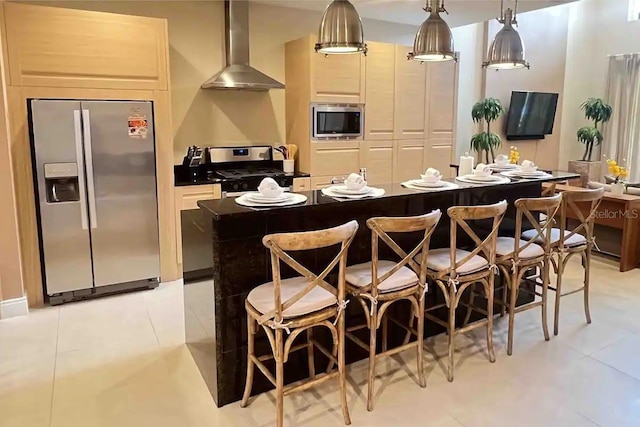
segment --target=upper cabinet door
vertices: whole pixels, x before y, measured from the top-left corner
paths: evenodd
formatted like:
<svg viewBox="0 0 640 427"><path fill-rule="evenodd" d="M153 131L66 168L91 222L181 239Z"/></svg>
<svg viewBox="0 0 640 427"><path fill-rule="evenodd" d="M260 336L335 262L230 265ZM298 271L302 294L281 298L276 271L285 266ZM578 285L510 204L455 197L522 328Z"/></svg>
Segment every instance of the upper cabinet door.
<svg viewBox="0 0 640 427"><path fill-rule="evenodd" d="M369 42L366 61L365 96L366 100L365 115L365 140L388 140L393 139L394 129L395 58L395 45L384 43Z"/></svg>
<svg viewBox="0 0 640 427"><path fill-rule="evenodd" d="M395 97L394 128L395 139L426 139L426 83L427 65L417 61L407 60L407 55L411 48L403 46L396 46L395 65Z"/></svg>
<svg viewBox="0 0 640 427"><path fill-rule="evenodd" d="M432 140L453 139L455 135L457 102L458 72L458 64L454 61L436 62L428 64L428 87L427 91L428 107L428 139Z"/></svg>
<svg viewBox="0 0 640 427"><path fill-rule="evenodd" d="M141 89L168 90L167 74L168 50L166 20L160 19L87 11L9 3L4 3L6 32L11 84L17 86L30 86L96 88Z"/></svg>
<svg viewBox="0 0 640 427"><path fill-rule="evenodd" d="M330 55L326 56L322 54L311 53L311 101L325 103L365 103L364 92L365 58L363 54Z"/></svg>

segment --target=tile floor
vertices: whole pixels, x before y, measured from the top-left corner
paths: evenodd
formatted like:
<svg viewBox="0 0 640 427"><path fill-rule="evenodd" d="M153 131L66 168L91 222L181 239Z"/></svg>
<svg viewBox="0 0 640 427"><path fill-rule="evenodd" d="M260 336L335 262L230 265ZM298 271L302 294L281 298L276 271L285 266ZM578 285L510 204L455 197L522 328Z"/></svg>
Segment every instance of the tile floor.
<svg viewBox="0 0 640 427"><path fill-rule="evenodd" d="M444 361L428 355L426 390L415 385L413 354L402 354L400 359L388 359L379 365L374 413L365 411L366 362L349 366L349 401L353 426L468 426L640 426L640 269L620 275L612 262L599 260L594 263L592 301L593 324L588 327L584 321L580 294L563 298L560 335L545 343L539 326L539 311L524 312L516 318L516 339L513 357L506 356L506 319L497 319L495 335L497 362L493 365L486 360L482 331L459 337L454 383L447 383L443 371ZM269 393L258 396L247 410L236 404L216 409L184 342L181 284L173 283L153 290L32 311L31 316L0 321L0 427L205 426L272 426L274 422L274 395ZM336 386L326 383L319 387L284 399L288 426L342 426ZM446 336L428 340L429 347L438 354L446 355ZM569 284L576 285L580 276L579 263L573 263L567 275Z"/></svg>

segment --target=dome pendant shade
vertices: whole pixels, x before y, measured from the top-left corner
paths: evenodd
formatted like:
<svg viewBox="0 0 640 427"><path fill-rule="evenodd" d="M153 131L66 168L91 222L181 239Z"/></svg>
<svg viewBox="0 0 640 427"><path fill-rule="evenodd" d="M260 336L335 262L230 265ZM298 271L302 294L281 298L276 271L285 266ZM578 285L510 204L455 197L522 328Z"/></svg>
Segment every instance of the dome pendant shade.
<svg viewBox="0 0 640 427"><path fill-rule="evenodd" d="M367 53L367 47L364 42L363 31L361 20L354 6L347 0L333 0L325 10L320 25L318 35L318 42L315 46L315 51L326 54L340 54Z"/></svg>
<svg viewBox="0 0 640 427"><path fill-rule="evenodd" d="M504 26L496 35L489 48L487 61L483 65L489 69L504 70L525 68L530 68L529 64L525 59L525 49L521 37L512 24L514 20L512 9L507 9L504 21Z"/></svg>
<svg viewBox="0 0 640 427"><path fill-rule="evenodd" d="M454 48L453 35L448 25L441 17L438 9L432 9L429 17L423 22L418 31L414 40L413 51L408 54L408 59L420 61L447 61L456 59Z"/></svg>

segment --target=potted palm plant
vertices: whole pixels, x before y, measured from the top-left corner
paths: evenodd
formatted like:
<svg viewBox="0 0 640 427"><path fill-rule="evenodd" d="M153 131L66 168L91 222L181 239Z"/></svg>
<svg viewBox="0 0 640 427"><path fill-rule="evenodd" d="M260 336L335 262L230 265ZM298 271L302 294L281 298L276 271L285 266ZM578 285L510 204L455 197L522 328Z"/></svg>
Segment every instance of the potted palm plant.
<svg viewBox="0 0 640 427"><path fill-rule="evenodd" d="M604 124L610 120L612 113L612 107L599 98L590 98L579 107L584 111L586 119L594 121L594 126L585 126L579 129L577 133L578 142L585 144L585 150L582 161L591 161L593 147L602 143L603 139L603 135L598 127L600 123Z"/></svg>
<svg viewBox="0 0 640 427"><path fill-rule="evenodd" d="M494 98L487 98L473 105L472 112L472 120L476 123L486 122L486 130L474 135L471 139L471 148L478 153L479 162L482 160L482 154L484 153L486 163L490 163L489 154L491 154L491 162L495 162L495 151L501 144L501 139L499 135L491 132L491 123L499 118L505 111L500 101Z"/></svg>
<svg viewBox="0 0 640 427"><path fill-rule="evenodd" d="M592 161L592 155L594 146L600 145L604 139L601 130L601 125L609 121L612 115L612 107L599 98L590 98L581 104L580 109L583 111L586 118L594 122L593 126L584 126L577 131L577 140L585 145L585 149L582 160L570 161L568 168L570 172L579 173L581 176L580 184L584 187L588 187L588 181L596 181L600 179L601 161Z"/></svg>

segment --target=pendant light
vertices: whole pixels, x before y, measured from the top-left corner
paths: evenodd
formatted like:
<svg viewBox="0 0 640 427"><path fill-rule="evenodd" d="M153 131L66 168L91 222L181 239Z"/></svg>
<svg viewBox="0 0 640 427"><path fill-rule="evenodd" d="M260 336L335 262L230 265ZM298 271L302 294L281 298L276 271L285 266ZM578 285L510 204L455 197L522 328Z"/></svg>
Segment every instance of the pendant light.
<svg viewBox="0 0 640 427"><path fill-rule="evenodd" d="M457 59L455 53L452 33L448 25L442 18L439 13L444 12L448 14L444 6L444 0L428 0L427 1L423 11L430 13L429 17L422 23L415 37L413 51L408 54L408 59L412 59L418 61L448 61ZM432 6L434 1L436 2L436 7Z"/></svg>
<svg viewBox="0 0 640 427"><path fill-rule="evenodd" d="M318 42L315 46L315 51L320 53L329 54L347 54L362 53L366 54L367 50L367 46L364 42L362 23L359 15L354 6L347 0L333 0L327 7L324 12L320 25L318 35Z"/></svg>
<svg viewBox="0 0 640 427"><path fill-rule="evenodd" d="M505 70L525 68L529 69L530 65L525 59L525 49L521 38L519 34L512 25L517 25L517 0L515 3L515 11L510 9L504 10L504 0L501 0L501 14L497 21L504 25L502 29L497 33L489 49L487 61L483 63L483 67L499 70Z"/></svg>

